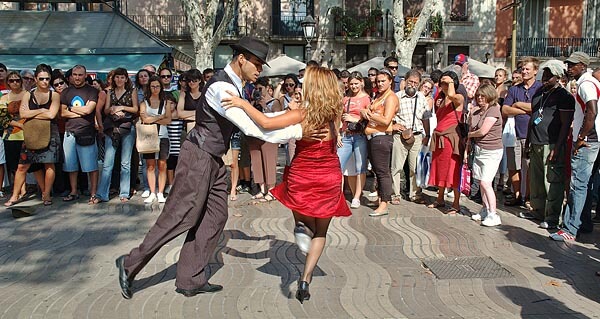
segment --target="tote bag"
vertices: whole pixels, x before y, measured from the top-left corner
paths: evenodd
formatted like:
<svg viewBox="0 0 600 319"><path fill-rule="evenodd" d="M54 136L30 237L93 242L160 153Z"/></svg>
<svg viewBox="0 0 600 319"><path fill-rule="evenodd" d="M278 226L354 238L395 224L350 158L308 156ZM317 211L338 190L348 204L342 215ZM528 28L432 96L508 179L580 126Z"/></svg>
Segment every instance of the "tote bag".
<svg viewBox="0 0 600 319"><path fill-rule="evenodd" d="M139 154L158 153L160 150L160 141L157 130L155 124L143 124L141 120L136 123L136 147Z"/></svg>

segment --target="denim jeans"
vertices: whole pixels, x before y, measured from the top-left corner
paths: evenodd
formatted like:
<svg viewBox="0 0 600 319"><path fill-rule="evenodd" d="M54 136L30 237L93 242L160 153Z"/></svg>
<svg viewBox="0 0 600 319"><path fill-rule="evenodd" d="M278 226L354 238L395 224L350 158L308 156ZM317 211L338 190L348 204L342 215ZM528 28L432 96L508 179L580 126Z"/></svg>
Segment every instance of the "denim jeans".
<svg viewBox="0 0 600 319"><path fill-rule="evenodd" d="M341 169L343 172L352 155L356 161L354 161L356 168L350 171L356 172L357 175L366 173L367 167L367 157L368 153L367 140L365 134L353 134L349 135L344 135L342 138L342 147L337 149L337 153L340 160Z"/></svg>
<svg viewBox="0 0 600 319"><path fill-rule="evenodd" d="M588 142L588 147L584 147L580 148L577 155L573 155L571 159L571 168L572 168L570 184L570 191L565 209L563 222L564 230L568 231L572 235L576 236L582 224L582 213L588 192L588 187L594 164L600 148L600 142Z"/></svg>
<svg viewBox="0 0 600 319"><path fill-rule="evenodd" d="M120 187L119 198L129 198L131 173L131 157L135 140L135 128L133 128L126 134L121 135L120 140L121 154ZM105 138L105 154L97 195L102 201L109 201L109 192L111 181L112 171L113 171L116 152L116 149L113 145L112 138L106 134Z"/></svg>

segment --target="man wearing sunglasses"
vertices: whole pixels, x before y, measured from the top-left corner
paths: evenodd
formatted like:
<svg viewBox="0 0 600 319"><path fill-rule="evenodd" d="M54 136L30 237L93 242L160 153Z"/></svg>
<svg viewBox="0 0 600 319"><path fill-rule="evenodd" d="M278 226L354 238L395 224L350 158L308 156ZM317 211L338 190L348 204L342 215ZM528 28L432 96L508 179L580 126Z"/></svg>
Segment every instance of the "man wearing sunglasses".
<svg viewBox="0 0 600 319"><path fill-rule="evenodd" d="M391 71L394 78L394 82L392 86L393 91L396 93L403 89L402 84L403 80L404 80L398 73L399 62L398 62L397 58L390 56L391 57L387 57L384 61L384 67L387 68Z"/></svg>

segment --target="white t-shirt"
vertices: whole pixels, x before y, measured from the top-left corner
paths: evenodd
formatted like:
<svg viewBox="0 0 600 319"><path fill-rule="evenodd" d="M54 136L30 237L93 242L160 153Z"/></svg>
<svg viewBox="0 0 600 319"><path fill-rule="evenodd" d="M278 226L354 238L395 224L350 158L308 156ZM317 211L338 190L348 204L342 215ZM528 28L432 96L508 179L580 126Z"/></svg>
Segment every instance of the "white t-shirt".
<svg viewBox="0 0 600 319"><path fill-rule="evenodd" d="M576 103L573 122L573 140L576 141L580 130L583 124L583 120L585 112L585 103L594 100L599 101L598 91L600 88L600 82L594 78L590 72L585 72L577 81L577 90ZM594 128L588 133L588 141L592 141L594 142L598 141L598 128L600 128L600 115L596 115Z"/></svg>
<svg viewBox="0 0 600 319"><path fill-rule="evenodd" d="M147 101L144 101L146 105L146 114L150 116L156 116L160 115L165 114L167 105L166 106L166 101L162 102L164 103L163 109L161 114L158 113L159 109L157 108L155 109L151 107ZM159 138L168 138L168 130L166 125L158 125L160 126L159 131Z"/></svg>

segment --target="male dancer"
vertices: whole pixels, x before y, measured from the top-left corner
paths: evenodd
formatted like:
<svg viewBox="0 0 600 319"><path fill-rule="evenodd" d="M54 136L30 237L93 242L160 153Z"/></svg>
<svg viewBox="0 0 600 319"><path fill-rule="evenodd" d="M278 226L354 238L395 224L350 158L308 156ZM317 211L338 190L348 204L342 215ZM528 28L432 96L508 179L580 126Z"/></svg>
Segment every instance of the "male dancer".
<svg viewBox="0 0 600 319"><path fill-rule="evenodd" d="M182 145L178 164L175 174L175 181L165 205L155 224L149 231L141 244L129 253L118 258L116 264L119 271L119 283L123 297L127 299L132 297L131 285L134 278L158 251L165 244L184 232L188 232L179 256L176 279L176 292L188 297L203 293L209 293L222 290L223 286L209 283L205 270L211 255L215 249L228 217L226 169L221 158L228 150L231 136L239 127L246 135L253 136L272 143L284 143L291 138L300 139L302 135L302 128L299 124L275 131L263 131L240 108L231 108L226 111L221 107L221 99L230 96L226 91L237 92L240 96L246 82L255 82L259 76L268 53L268 43L249 37L242 37L237 44L231 45L234 55L231 63L212 77L203 90L200 105L196 111L196 125L189 133L187 139Z"/></svg>

